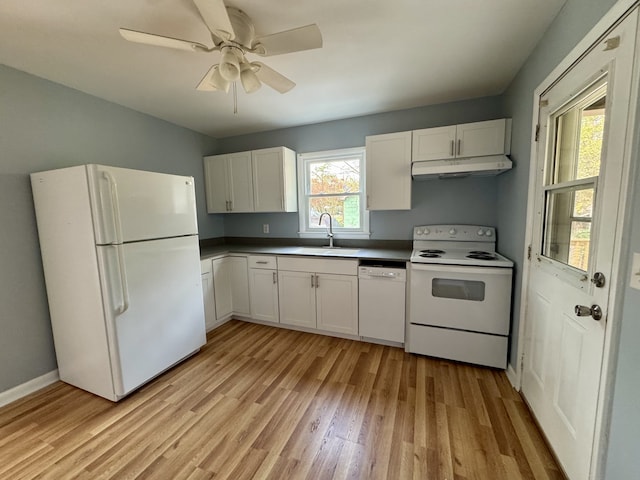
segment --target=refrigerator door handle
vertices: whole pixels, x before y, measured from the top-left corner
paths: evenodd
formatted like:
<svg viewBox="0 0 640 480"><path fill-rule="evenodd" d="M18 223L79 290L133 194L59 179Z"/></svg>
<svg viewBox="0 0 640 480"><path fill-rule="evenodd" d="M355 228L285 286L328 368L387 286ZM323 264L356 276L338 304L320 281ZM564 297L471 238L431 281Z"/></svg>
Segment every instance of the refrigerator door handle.
<svg viewBox="0 0 640 480"><path fill-rule="evenodd" d="M116 250L117 257L118 261L118 268L120 280L120 284L122 295L122 305L118 309L118 314L121 315L127 311L129 307L130 298L129 293L124 256L122 251L123 245L112 245Z"/></svg>
<svg viewBox="0 0 640 480"><path fill-rule="evenodd" d="M102 173L104 177L107 181L110 187L111 205L113 215L115 232L116 234L116 239L114 243L121 244L123 243L122 227L121 222L118 193L117 188L117 184L115 179L111 173L107 171L103 171ZM120 252L117 257L121 258Z"/></svg>

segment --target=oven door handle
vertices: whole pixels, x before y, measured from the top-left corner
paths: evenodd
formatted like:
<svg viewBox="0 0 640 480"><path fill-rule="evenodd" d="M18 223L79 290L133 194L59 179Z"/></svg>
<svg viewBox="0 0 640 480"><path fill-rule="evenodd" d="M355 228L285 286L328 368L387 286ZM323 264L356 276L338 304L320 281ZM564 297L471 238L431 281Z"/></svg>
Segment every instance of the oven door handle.
<svg viewBox="0 0 640 480"><path fill-rule="evenodd" d="M488 275L506 275L511 274L511 268L499 267L481 267L456 265L436 264L425 264L411 263L411 269L414 271L425 271L441 273L471 274Z"/></svg>

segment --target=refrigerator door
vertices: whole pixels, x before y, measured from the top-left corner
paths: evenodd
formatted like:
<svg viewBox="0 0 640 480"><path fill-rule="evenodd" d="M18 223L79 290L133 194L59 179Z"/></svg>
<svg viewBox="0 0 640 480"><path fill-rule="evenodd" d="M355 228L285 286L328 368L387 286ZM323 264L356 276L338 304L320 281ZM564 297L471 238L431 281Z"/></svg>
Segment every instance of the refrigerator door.
<svg viewBox="0 0 640 480"><path fill-rule="evenodd" d="M197 235L110 246L98 246L98 252L103 290L115 393L120 398L199 349L206 342L198 240Z"/></svg>
<svg viewBox="0 0 640 480"><path fill-rule="evenodd" d="M197 234L197 223L194 181L192 177L180 176L98 165L87 165L87 170L96 238L96 243L100 245L117 244L145 240Z"/></svg>

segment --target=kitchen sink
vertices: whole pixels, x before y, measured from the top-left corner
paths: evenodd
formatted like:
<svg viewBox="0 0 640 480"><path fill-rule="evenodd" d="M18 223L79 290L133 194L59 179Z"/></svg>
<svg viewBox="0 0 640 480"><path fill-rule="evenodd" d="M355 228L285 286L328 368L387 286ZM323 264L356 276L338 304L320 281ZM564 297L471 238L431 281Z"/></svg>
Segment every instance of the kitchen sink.
<svg viewBox="0 0 640 480"><path fill-rule="evenodd" d="M360 251L360 249L353 249L337 247L330 248L328 247L298 247L295 251L295 253L303 255L310 255L333 256L347 256L354 255Z"/></svg>

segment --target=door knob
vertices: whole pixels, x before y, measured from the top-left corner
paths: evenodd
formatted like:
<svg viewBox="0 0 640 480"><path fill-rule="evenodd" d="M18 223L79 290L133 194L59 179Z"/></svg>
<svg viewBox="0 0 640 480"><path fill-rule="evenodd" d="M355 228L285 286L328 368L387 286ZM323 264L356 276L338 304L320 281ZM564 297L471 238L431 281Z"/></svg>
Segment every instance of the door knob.
<svg viewBox="0 0 640 480"><path fill-rule="evenodd" d="M591 280L591 281L596 287L600 288L604 287L606 281L605 280L605 275L601 272L596 272L593 276Z"/></svg>
<svg viewBox="0 0 640 480"><path fill-rule="evenodd" d="M594 320L598 321L602 319L602 310L600 306L596 305L592 305L591 307L580 305L575 305L575 314L578 316L591 316Z"/></svg>

